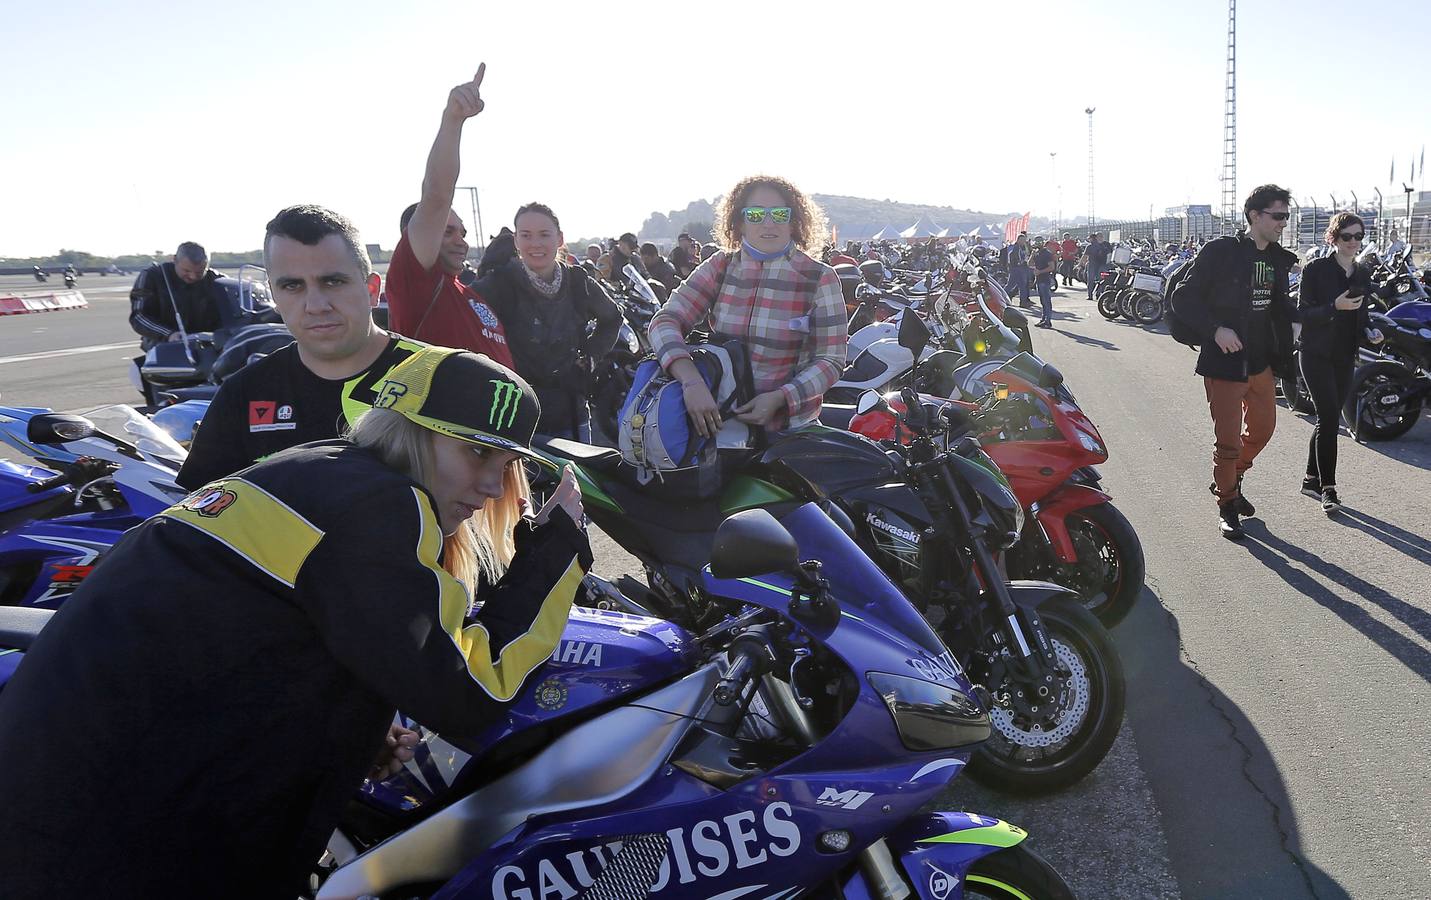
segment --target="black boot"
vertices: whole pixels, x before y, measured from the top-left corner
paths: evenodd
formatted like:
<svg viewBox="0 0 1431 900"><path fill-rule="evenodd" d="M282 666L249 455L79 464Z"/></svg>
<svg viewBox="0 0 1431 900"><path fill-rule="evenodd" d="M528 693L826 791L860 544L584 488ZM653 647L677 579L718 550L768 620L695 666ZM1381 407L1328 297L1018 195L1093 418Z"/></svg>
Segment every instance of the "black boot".
<svg viewBox="0 0 1431 900"><path fill-rule="evenodd" d="M1238 514L1243 518L1255 516L1255 507L1246 498L1242 491L1243 478L1239 477L1237 483L1237 494L1236 501Z"/></svg>
<svg viewBox="0 0 1431 900"><path fill-rule="evenodd" d="M1235 498L1219 505L1220 530L1223 537L1230 540L1241 540L1244 535L1237 508L1237 502Z"/></svg>

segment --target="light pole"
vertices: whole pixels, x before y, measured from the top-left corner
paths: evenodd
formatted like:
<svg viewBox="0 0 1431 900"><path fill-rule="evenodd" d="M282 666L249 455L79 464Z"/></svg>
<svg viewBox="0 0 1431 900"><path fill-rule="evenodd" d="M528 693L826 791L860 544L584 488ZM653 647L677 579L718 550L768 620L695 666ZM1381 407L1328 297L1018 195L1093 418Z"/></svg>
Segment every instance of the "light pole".
<svg viewBox="0 0 1431 900"><path fill-rule="evenodd" d="M1414 188L1410 185L1403 182L1403 189L1406 195L1406 207L1407 231L1406 242L1410 244L1412 234L1413 222L1411 210L1411 199Z"/></svg>
<svg viewBox="0 0 1431 900"><path fill-rule="evenodd" d="M1057 189L1056 150L1049 153L1051 165L1051 184L1057 197ZM1053 215L1053 230L1057 232L1059 225L1059 212L1057 200L1056 199Z"/></svg>
<svg viewBox="0 0 1431 900"><path fill-rule="evenodd" d="M1094 208L1094 155L1093 132L1093 117L1096 107L1089 107L1084 110L1088 117L1088 199L1087 203L1088 215L1088 224L1090 232L1096 223Z"/></svg>
<svg viewBox="0 0 1431 900"><path fill-rule="evenodd" d="M1378 188L1374 188L1377 198L1377 241L1378 247L1382 246L1385 242L1384 199L1382 193Z"/></svg>
<svg viewBox="0 0 1431 900"><path fill-rule="evenodd" d="M456 190L463 190L469 192L469 197L473 213L473 218L476 229L476 235L477 239L476 246L485 248L486 244L481 218L478 188L474 186L459 186Z"/></svg>

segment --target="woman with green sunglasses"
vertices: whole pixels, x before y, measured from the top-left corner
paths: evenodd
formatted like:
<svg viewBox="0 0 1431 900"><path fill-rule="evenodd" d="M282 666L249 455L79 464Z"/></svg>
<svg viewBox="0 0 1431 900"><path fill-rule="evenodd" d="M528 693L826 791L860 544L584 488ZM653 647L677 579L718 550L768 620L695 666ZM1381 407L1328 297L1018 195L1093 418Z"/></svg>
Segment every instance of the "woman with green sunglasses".
<svg viewBox="0 0 1431 900"><path fill-rule="evenodd" d="M709 315L713 340L737 340L745 347L751 366L754 398L728 412L741 422L775 432L817 420L823 395L839 378L845 364L848 319L838 278L833 269L809 255L829 237L822 210L789 182L774 176L751 176L738 183L718 204L713 233L724 248L705 261L677 288L649 326L650 339L663 368L682 383L688 413L698 434L709 437L721 429L723 415L691 359L684 336Z"/></svg>

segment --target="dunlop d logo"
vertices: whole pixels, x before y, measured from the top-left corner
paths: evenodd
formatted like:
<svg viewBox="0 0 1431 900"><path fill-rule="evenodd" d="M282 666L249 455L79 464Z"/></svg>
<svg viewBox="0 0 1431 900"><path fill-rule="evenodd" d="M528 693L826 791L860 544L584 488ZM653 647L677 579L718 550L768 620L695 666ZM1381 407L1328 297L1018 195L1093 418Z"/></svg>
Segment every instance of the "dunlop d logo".
<svg viewBox="0 0 1431 900"><path fill-rule="evenodd" d="M489 382L495 387L489 414L489 427L501 429L511 427L514 422L522 392L518 385L501 379L494 379Z"/></svg>

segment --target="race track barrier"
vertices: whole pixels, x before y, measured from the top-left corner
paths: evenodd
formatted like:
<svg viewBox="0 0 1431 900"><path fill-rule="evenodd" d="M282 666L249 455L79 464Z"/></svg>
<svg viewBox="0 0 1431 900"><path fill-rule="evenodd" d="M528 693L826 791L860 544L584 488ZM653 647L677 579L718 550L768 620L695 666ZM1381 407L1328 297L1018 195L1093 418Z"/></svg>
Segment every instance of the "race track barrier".
<svg viewBox="0 0 1431 900"><path fill-rule="evenodd" d="M31 294L0 296L0 316L87 308L88 304L81 291L68 290L46 294Z"/></svg>

